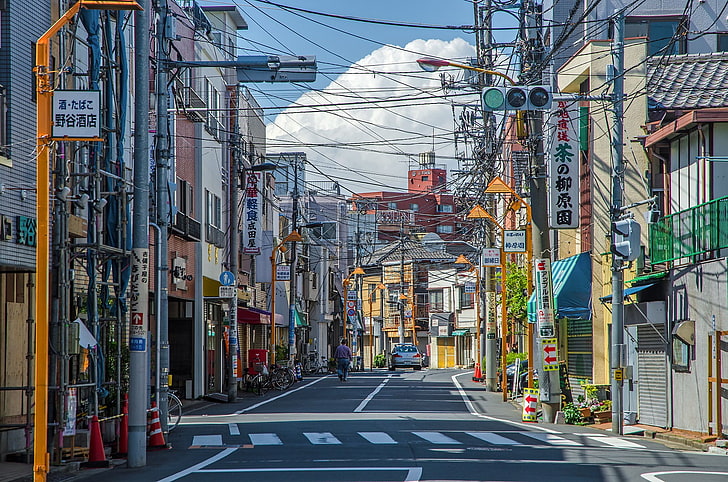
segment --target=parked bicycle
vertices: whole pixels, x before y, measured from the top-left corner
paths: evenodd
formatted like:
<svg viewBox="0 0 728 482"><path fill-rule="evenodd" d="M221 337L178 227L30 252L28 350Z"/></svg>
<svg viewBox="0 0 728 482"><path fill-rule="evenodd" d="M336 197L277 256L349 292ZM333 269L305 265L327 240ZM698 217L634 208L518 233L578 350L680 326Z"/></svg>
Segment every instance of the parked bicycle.
<svg viewBox="0 0 728 482"><path fill-rule="evenodd" d="M319 357L318 352L312 351L314 352L309 352L307 356L303 358L302 363L302 370L305 375L309 375L329 372L327 358L323 356Z"/></svg>
<svg viewBox="0 0 728 482"><path fill-rule="evenodd" d="M176 396L174 391L170 390L167 394L168 406L168 431L172 432L171 431L177 427L181 419L183 406L181 400Z"/></svg>
<svg viewBox="0 0 728 482"><path fill-rule="evenodd" d="M254 393L261 395L272 389L285 390L295 383L296 379L295 373L290 367L281 365L274 365L270 369L264 367L254 375L250 381L250 385Z"/></svg>

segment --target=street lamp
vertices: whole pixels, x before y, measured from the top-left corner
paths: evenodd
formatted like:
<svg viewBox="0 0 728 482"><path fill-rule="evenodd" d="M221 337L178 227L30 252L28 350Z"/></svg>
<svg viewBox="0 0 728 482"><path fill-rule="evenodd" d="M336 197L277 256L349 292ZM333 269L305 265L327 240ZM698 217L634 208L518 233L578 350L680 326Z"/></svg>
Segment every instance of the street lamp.
<svg viewBox="0 0 728 482"><path fill-rule="evenodd" d="M373 371L373 358L374 336L373 314L373 310L372 306L374 293L378 291L383 291L387 287L383 284L379 283L375 289L371 290L368 297L369 307L369 316L370 346L370 371Z"/></svg>
<svg viewBox="0 0 728 482"><path fill-rule="evenodd" d="M528 288L529 295L533 290L533 274L530 265L532 262L533 249L532 244L532 210L530 205L499 177L495 177L488 185L485 190L486 193L497 194L510 194L518 200L509 206L514 212L524 206L526 213L526 262L529 267L527 270ZM527 323L528 367L528 379L529 387L533 387L533 382L534 366L533 359L534 339L533 327L531 323Z"/></svg>
<svg viewBox="0 0 728 482"><path fill-rule="evenodd" d="M480 352L481 338L481 317L480 294L481 277L480 274L480 267L475 265L471 262L462 254L456 259L455 264L465 264L470 266L469 271L474 271L476 278L475 294L476 306L476 341L475 352L478 359L475 363L477 372L481 365L481 356Z"/></svg>
<svg viewBox="0 0 728 482"><path fill-rule="evenodd" d="M278 251L284 253L288 249L283 245L289 242L302 242L303 240L302 236L295 230L293 230L278 244L273 247L270 258L271 264L271 320L270 343L270 365L272 366L275 362L276 358L275 351L276 336L275 329L275 319L276 315L275 308L277 273L276 260Z"/></svg>
<svg viewBox="0 0 728 482"><path fill-rule="evenodd" d="M446 60L431 58L422 58L417 60L417 62L423 70L430 72L436 71L441 67L454 67L501 77L508 81L511 85L515 85L515 81L505 74L495 71L471 66L466 64L462 64Z"/></svg>

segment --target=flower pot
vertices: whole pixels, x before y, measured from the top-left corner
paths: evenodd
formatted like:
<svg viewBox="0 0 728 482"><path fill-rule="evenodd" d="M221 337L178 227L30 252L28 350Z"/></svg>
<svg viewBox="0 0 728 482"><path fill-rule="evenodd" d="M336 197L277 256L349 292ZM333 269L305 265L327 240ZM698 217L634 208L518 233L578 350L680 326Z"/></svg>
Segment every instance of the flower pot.
<svg viewBox="0 0 728 482"><path fill-rule="evenodd" d="M603 423L610 422L612 419L612 414L611 410L609 411L604 411L594 412L593 414L595 418L595 422L598 423Z"/></svg>
<svg viewBox="0 0 728 482"><path fill-rule="evenodd" d="M585 408L580 408L580 413L583 419L584 418L588 418L592 416L592 413L590 408L588 407L583 407Z"/></svg>

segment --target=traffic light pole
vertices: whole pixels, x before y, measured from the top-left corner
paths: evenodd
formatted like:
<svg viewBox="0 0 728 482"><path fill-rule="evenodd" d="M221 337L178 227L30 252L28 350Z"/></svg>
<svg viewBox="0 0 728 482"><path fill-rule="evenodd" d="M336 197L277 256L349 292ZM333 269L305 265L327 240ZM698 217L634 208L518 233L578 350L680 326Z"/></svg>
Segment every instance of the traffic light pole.
<svg viewBox="0 0 728 482"><path fill-rule="evenodd" d="M614 74L612 82L613 114L612 149L612 191L611 222L612 230L611 237L615 240L616 233L614 227L622 213L624 172L623 153L624 53L624 17L621 11L616 14L614 21L615 30L612 48ZM623 275L624 261L621 257L612 252L612 343L610 356L611 376L612 420L612 433L623 435L623 382L620 377L615 377L614 372L621 369L623 364L624 352L624 282Z"/></svg>

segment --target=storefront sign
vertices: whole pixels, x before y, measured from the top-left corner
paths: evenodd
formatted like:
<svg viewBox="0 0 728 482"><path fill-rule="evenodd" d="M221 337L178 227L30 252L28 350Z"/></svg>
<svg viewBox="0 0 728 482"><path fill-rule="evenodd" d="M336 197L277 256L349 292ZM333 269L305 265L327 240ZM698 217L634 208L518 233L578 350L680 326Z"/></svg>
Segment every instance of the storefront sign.
<svg viewBox="0 0 728 482"><path fill-rule="evenodd" d="M578 102L557 101L555 115L551 116L553 120L549 127L550 133L550 142L546 148L549 159L549 183L550 227L556 229L575 228L579 226L580 181L579 120L579 107Z"/></svg>
<svg viewBox="0 0 728 482"><path fill-rule="evenodd" d="M536 301L536 309L538 329L538 336L543 337L554 337L554 311L552 291L550 261L549 259L534 259Z"/></svg>
<svg viewBox="0 0 728 482"><path fill-rule="evenodd" d="M503 252L526 252L526 230L505 230L503 236L504 240L503 245Z"/></svg>
<svg viewBox="0 0 728 482"><path fill-rule="evenodd" d="M276 268L276 277L277 281L290 281L290 266L288 265L277 265Z"/></svg>
<svg viewBox="0 0 728 482"><path fill-rule="evenodd" d="M55 90L53 94L53 115L52 138L63 139L75 138L79 139L100 138L101 133L100 114L101 110L100 91L85 90L81 91L63 90Z"/></svg>
<svg viewBox="0 0 728 482"><path fill-rule="evenodd" d="M146 352L147 330L147 322L146 315L148 311L149 281L149 254L148 249L140 248L132 248L131 276L130 281L131 290L130 303L130 317L131 321L130 328L129 350L133 352Z"/></svg>
<svg viewBox="0 0 728 482"><path fill-rule="evenodd" d="M261 180L262 173L258 172L247 172L246 178L245 200L243 218L243 254L259 255L261 251L261 243L262 235L261 218L262 198L259 187Z"/></svg>
<svg viewBox="0 0 728 482"><path fill-rule="evenodd" d="M500 249L496 248L484 248L482 257L483 263L482 261L483 266L500 266L501 264L500 253Z"/></svg>

